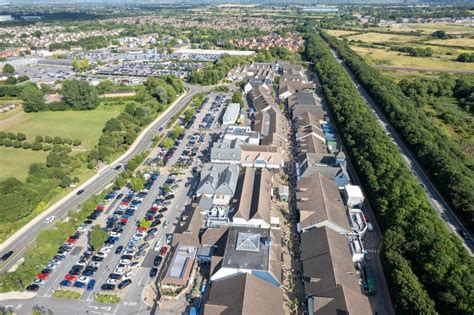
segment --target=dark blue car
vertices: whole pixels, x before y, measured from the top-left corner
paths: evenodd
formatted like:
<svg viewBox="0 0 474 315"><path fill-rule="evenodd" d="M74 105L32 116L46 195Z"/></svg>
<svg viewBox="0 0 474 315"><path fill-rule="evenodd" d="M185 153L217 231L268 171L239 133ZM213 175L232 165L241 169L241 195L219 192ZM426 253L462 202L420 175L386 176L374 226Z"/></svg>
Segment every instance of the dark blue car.
<svg viewBox="0 0 474 315"><path fill-rule="evenodd" d="M60 282L60 286L64 286L69 287L71 286L71 281L67 280L63 280Z"/></svg>
<svg viewBox="0 0 474 315"><path fill-rule="evenodd" d="M87 291L92 291L95 285L96 281L97 280L91 279L88 284L87 287Z"/></svg>
<svg viewBox="0 0 474 315"><path fill-rule="evenodd" d="M82 282L76 281L74 285L74 287L79 288L85 288L86 286L86 284Z"/></svg>

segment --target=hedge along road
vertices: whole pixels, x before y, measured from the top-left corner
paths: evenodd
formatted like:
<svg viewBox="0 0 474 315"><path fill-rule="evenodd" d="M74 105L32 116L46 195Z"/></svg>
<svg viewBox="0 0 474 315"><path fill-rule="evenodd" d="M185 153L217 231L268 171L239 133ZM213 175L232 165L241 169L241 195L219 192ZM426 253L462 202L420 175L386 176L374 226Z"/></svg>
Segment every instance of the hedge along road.
<svg viewBox="0 0 474 315"><path fill-rule="evenodd" d="M156 133L160 127L166 126L168 122L188 104L197 93L211 90L212 86L204 87L187 85L187 92L176 99L171 105L143 130L127 151L114 161L107 166L98 171L98 173L43 212L34 218L6 240L0 246L0 253L13 250L14 254L5 262L0 267L0 272L5 272L12 268L23 256L28 248L32 245L40 231L52 225L44 223L44 219L53 215L59 220L66 218L70 210L78 207L91 196L97 194L112 183L123 169L115 170L116 166L121 165L133 158L138 154L144 152L151 142ZM81 190L85 190L81 195L76 194Z"/></svg>

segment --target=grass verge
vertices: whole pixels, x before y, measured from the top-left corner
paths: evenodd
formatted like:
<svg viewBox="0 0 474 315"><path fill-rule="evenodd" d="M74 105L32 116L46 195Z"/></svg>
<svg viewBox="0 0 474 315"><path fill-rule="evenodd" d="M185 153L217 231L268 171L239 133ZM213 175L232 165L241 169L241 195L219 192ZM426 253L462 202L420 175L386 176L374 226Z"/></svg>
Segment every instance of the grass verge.
<svg viewBox="0 0 474 315"><path fill-rule="evenodd" d="M121 299L120 297L116 295L100 294L96 294L95 298L97 302L104 303L112 304L116 304L120 303Z"/></svg>
<svg viewBox="0 0 474 315"><path fill-rule="evenodd" d="M58 298L75 299L79 299L80 295L81 295L79 292L63 290L54 290L52 296Z"/></svg>

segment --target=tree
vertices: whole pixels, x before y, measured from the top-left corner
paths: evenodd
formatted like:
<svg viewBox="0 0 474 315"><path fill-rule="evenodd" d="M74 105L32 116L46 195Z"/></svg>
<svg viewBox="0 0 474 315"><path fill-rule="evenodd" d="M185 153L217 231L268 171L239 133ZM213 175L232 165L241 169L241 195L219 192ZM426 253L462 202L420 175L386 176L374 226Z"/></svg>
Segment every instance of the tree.
<svg viewBox="0 0 474 315"><path fill-rule="evenodd" d="M11 74L15 73L15 69L14 68L11 64L7 63L3 66L2 72L5 74Z"/></svg>
<svg viewBox="0 0 474 315"><path fill-rule="evenodd" d="M474 62L474 53L463 53L459 55L456 60L460 62L464 62L468 63Z"/></svg>
<svg viewBox="0 0 474 315"><path fill-rule="evenodd" d="M443 30L438 30L433 33L432 32L432 36L440 39L448 39L450 36Z"/></svg>
<svg viewBox="0 0 474 315"><path fill-rule="evenodd" d="M94 225L93 229L92 230L89 234L89 244L95 249L93 250L98 250L104 243L107 239L109 234L105 231L103 229L100 225Z"/></svg>
<svg viewBox="0 0 474 315"><path fill-rule="evenodd" d="M171 132L171 133L170 137L175 140L179 138L184 132L184 128L180 126L175 126Z"/></svg>
<svg viewBox="0 0 474 315"><path fill-rule="evenodd" d="M37 151L42 149L43 147L43 145L39 142L35 141L32 145L32 150Z"/></svg>
<svg viewBox="0 0 474 315"><path fill-rule="evenodd" d="M26 140L26 135L23 133L19 133L21 132L17 133L16 138L18 141L22 141Z"/></svg>
<svg viewBox="0 0 474 315"><path fill-rule="evenodd" d="M90 84L86 81L67 80L62 82L62 87L61 92L63 96L63 101L66 106L72 109L79 110L86 110L95 109L99 104L99 99L98 94L95 88L89 85Z"/></svg>
<svg viewBox="0 0 474 315"><path fill-rule="evenodd" d="M82 144L82 141L80 139L76 138L75 140L74 138L73 144L74 146L78 146Z"/></svg>
<svg viewBox="0 0 474 315"><path fill-rule="evenodd" d="M74 59L72 60L72 64L74 71L79 72L83 72L90 69L91 67L91 66L88 59L84 58L80 59Z"/></svg>
<svg viewBox="0 0 474 315"><path fill-rule="evenodd" d="M136 177L131 180L131 185L133 190L138 191L142 190L143 189L145 185L145 181L142 175L140 174L139 173Z"/></svg>
<svg viewBox="0 0 474 315"><path fill-rule="evenodd" d="M49 143L53 143L53 138L49 136L45 136L44 138L44 142Z"/></svg>
<svg viewBox="0 0 474 315"><path fill-rule="evenodd" d="M40 135L38 135L35 137L35 141L39 142L43 142L44 140L44 138Z"/></svg>
<svg viewBox="0 0 474 315"><path fill-rule="evenodd" d="M163 140L163 147L168 150L174 145L174 140L168 137Z"/></svg>
<svg viewBox="0 0 474 315"><path fill-rule="evenodd" d="M38 112L44 110L46 106L44 99L44 93L34 84L26 83L21 92L20 96L23 101L23 108L25 112Z"/></svg>

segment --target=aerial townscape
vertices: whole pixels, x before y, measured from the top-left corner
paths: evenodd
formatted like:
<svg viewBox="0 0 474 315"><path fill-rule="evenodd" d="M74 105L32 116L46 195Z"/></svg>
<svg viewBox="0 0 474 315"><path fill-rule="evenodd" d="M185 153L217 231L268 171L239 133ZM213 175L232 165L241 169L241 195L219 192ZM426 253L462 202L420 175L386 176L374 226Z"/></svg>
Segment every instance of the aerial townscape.
<svg viewBox="0 0 474 315"><path fill-rule="evenodd" d="M188 1L164 0L0 0L0 314L191 315L473 315L474 307L474 3L468 0L288 0Z"/></svg>

